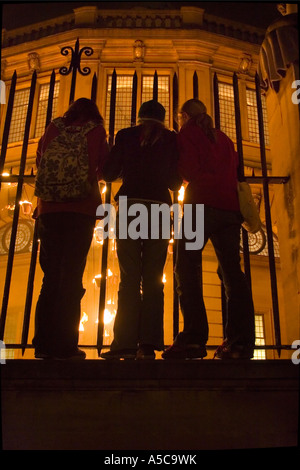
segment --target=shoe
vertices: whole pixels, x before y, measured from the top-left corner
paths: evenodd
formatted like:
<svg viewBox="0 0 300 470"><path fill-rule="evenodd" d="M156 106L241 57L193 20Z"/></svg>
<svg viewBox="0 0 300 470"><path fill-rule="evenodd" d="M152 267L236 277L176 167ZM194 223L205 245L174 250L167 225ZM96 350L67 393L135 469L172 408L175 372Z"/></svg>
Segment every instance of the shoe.
<svg viewBox="0 0 300 470"><path fill-rule="evenodd" d="M100 354L100 357L104 359L111 360L130 359L135 359L136 357L136 350L134 349L123 349L121 350L111 350Z"/></svg>
<svg viewBox="0 0 300 470"><path fill-rule="evenodd" d="M55 354L54 358L56 360L84 360L86 357L86 353L78 348L77 349L73 351L70 353L56 356Z"/></svg>
<svg viewBox="0 0 300 470"><path fill-rule="evenodd" d="M65 354L58 354L52 353L52 354L44 352L38 351L35 352L35 358L39 359L50 360L84 360L86 357L86 353L78 348L73 351L69 353Z"/></svg>
<svg viewBox="0 0 300 470"><path fill-rule="evenodd" d="M153 360L155 359L155 355L154 348L152 345L140 345L137 351L136 358L136 360Z"/></svg>
<svg viewBox="0 0 300 470"><path fill-rule="evenodd" d="M226 338L223 343L219 346L215 352L213 359L217 358L219 359L226 360L236 359L249 360L253 358L254 348L249 345L245 345L237 343L230 343Z"/></svg>
<svg viewBox="0 0 300 470"><path fill-rule="evenodd" d="M201 345L193 344L182 345L173 343L174 344L165 350L162 354L162 359L202 359L207 356L206 347Z"/></svg>
<svg viewBox="0 0 300 470"><path fill-rule="evenodd" d="M53 357L54 356L48 353L39 351L35 351L35 358L38 359L44 359L44 360L48 359L52 359Z"/></svg>

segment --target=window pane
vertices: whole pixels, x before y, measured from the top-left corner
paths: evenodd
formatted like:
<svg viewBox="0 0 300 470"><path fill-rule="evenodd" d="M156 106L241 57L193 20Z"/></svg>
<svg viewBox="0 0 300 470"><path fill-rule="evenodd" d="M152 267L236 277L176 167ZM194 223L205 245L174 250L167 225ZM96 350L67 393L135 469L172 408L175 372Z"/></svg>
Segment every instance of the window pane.
<svg viewBox="0 0 300 470"><path fill-rule="evenodd" d="M123 128L130 127L131 125L132 90L132 85L133 77L125 75L117 75L117 82L116 104L115 125L115 132ZM158 79L158 100L166 108L166 125L169 126L170 114L169 80L169 76L160 76ZM142 103L153 98L153 76L143 76L142 81ZM108 128L109 123L110 107L111 85L112 77L108 76L107 96L106 107L106 127Z"/></svg>
<svg viewBox="0 0 300 470"><path fill-rule="evenodd" d="M230 138L235 140L236 138L235 112L234 105L234 95L233 86L225 84L219 83L219 93L220 115L220 127L223 132Z"/></svg>
<svg viewBox="0 0 300 470"><path fill-rule="evenodd" d="M259 314L255 314L255 344L259 346L261 346L265 345L265 335L264 330L263 315ZM254 359L266 359L266 351L262 349L259 349L254 351Z"/></svg>
<svg viewBox="0 0 300 470"><path fill-rule="evenodd" d="M26 117L27 113L28 105L30 90L29 88L21 90L17 90L15 93L11 122L9 134L8 143L20 141L22 140L24 136Z"/></svg>
<svg viewBox="0 0 300 470"><path fill-rule="evenodd" d="M170 126L170 99L169 80L169 76L158 76L158 101L164 106L166 110L166 114L165 119L166 126ZM153 99L153 86L154 76L143 76L142 81L142 103Z"/></svg>
<svg viewBox="0 0 300 470"><path fill-rule="evenodd" d="M40 86L39 100L38 104L37 117L36 122L35 137L41 137L44 131L46 122L47 109L48 103L48 99L50 84L44 84ZM55 117L56 113L58 99L59 87L59 82L55 82L53 100L52 115L52 119Z"/></svg>
<svg viewBox="0 0 300 470"><path fill-rule="evenodd" d="M121 129L126 128L131 126L131 116L132 94L132 86L133 78L132 76L118 75L117 78L116 108L115 115L115 133ZM108 78L107 96L106 107L106 126L108 130L110 111L110 105L111 89L112 77L111 74Z"/></svg>
<svg viewBox="0 0 300 470"><path fill-rule="evenodd" d="M247 109L248 116L249 136L249 141L260 144L259 137L259 131L257 111L256 96L256 91L254 90L246 89ZM269 135L267 115L265 95L262 95L262 108L264 128L265 140L265 144L269 146Z"/></svg>

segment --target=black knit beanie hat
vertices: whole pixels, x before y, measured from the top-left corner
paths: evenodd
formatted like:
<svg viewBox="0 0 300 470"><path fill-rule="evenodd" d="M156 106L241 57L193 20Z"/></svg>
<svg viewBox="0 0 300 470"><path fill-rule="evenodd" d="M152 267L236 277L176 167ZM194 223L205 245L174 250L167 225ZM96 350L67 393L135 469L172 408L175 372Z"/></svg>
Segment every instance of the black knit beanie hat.
<svg viewBox="0 0 300 470"><path fill-rule="evenodd" d="M166 112L164 107L158 102L154 100L150 100L150 101L145 102L141 105L138 116L141 119L145 118L158 120L159 121L164 122L165 118L165 114Z"/></svg>

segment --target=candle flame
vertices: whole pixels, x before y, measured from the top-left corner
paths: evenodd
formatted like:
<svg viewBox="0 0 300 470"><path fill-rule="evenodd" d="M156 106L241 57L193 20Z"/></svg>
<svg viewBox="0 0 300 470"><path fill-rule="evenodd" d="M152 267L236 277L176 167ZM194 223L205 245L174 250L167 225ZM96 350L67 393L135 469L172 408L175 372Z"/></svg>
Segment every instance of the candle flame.
<svg viewBox="0 0 300 470"><path fill-rule="evenodd" d="M81 318L79 327L79 331L84 331L84 326L82 325L88 321L88 316L84 311L83 314Z"/></svg>

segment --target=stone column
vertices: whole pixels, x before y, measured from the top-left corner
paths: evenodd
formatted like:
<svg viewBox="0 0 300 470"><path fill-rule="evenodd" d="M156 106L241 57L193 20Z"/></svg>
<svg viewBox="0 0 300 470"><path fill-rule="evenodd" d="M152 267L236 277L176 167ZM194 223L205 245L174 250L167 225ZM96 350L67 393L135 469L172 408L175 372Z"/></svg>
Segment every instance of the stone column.
<svg viewBox="0 0 300 470"><path fill-rule="evenodd" d="M282 278L283 299L285 310L285 319L281 311L281 321L285 321L286 339L288 345L300 339L300 157L299 100L292 100L292 96L295 91L295 81L298 75L299 57L296 14L287 14L280 20L268 28L260 53L259 73L262 86L266 87L266 101L268 109L272 171L273 176L289 176L290 180L286 184L274 186L276 210L277 214Z"/></svg>

